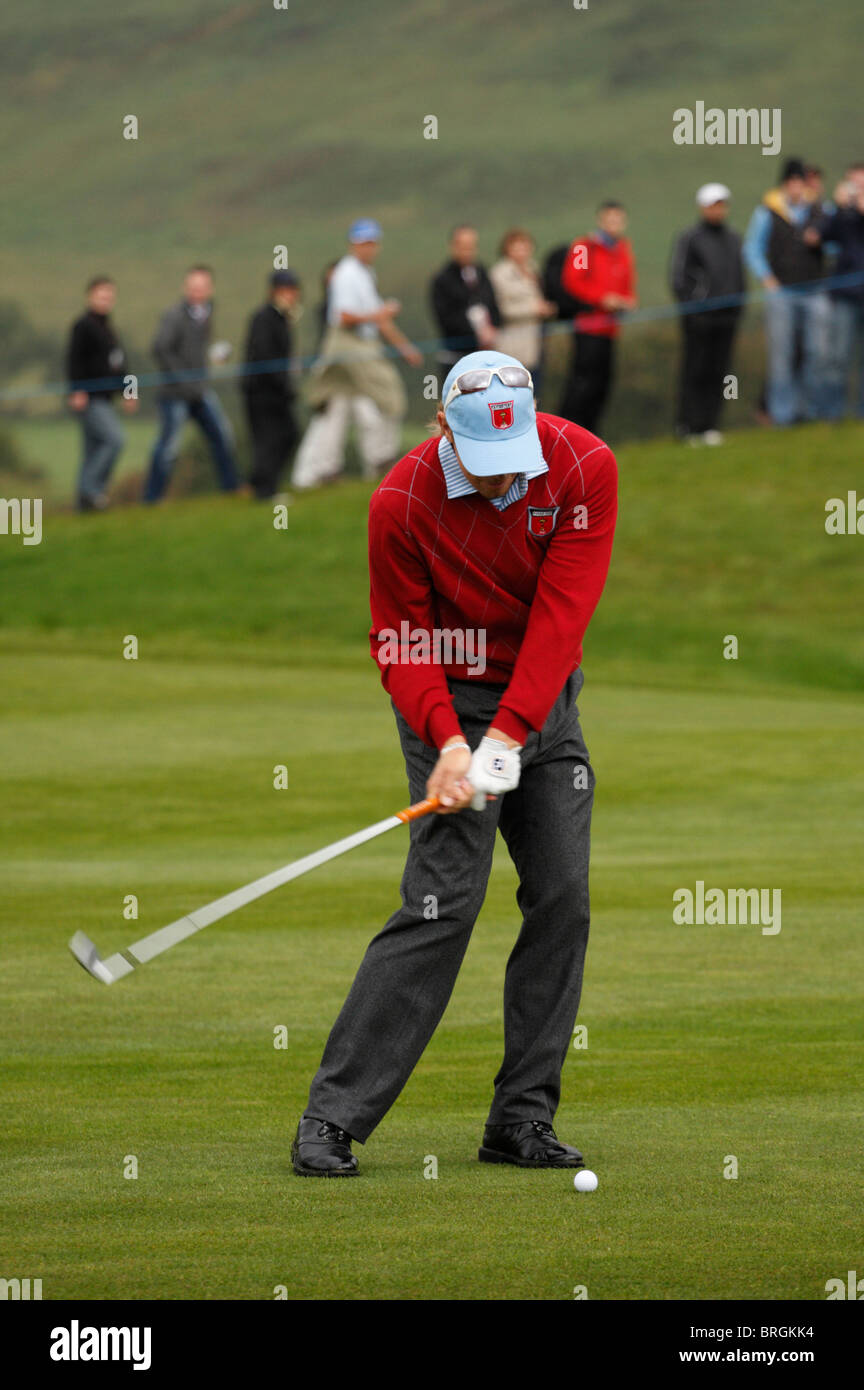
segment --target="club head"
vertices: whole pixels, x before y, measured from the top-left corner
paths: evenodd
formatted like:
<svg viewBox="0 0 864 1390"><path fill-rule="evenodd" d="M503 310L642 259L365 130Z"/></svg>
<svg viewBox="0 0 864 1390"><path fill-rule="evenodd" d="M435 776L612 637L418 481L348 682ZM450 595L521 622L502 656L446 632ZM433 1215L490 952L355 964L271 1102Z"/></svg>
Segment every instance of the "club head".
<svg viewBox="0 0 864 1390"><path fill-rule="evenodd" d="M69 948L75 958L88 973L98 980L109 985L115 982L116 977L102 959L94 943L82 931L77 931L69 943Z"/></svg>

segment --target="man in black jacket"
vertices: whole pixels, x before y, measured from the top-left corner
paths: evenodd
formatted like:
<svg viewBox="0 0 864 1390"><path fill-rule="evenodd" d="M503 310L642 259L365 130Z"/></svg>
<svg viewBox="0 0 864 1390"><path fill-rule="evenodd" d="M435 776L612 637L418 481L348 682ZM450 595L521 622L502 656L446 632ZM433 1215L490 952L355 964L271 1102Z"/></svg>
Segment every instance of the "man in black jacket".
<svg viewBox="0 0 864 1390"><path fill-rule="evenodd" d="M449 243L450 259L433 278L430 285L431 306L443 341L437 359L445 374L462 356L480 349L494 347L497 328L502 322L493 287L484 266L477 261L478 234L473 226L464 224L453 228Z"/></svg>
<svg viewBox="0 0 864 1390"><path fill-rule="evenodd" d="M857 347L859 376L854 408L858 418L864 418L864 163L856 163L849 168L835 193L835 210L824 218L818 227L822 240L837 248L833 275L843 280L831 289L832 310L832 327L826 374L827 418L840 419L847 413L848 379Z"/></svg>
<svg viewBox="0 0 864 1390"><path fill-rule="evenodd" d="M125 443L125 436L113 406L113 396L123 385L122 378L127 366L126 354L110 319L116 296L115 283L108 277L103 275L92 278L86 289L87 310L72 326L67 351L67 371L70 388L68 405L79 417L82 429L83 451L79 477L77 505L82 511L103 510L107 505L106 489L118 457ZM137 408L137 400L124 400L124 408L131 411Z"/></svg>
<svg viewBox="0 0 864 1390"><path fill-rule="evenodd" d="M255 497L263 500L275 495L282 470L297 441L298 430L294 412L295 393L288 362L293 354L291 315L299 299L300 281L293 271L286 269L273 272L270 278L270 298L250 319L245 355L246 368L241 382L252 443L253 459L250 481ZM270 371L257 364L271 364Z"/></svg>
<svg viewBox="0 0 864 1390"><path fill-rule="evenodd" d="M726 224L731 193L725 185L713 182L698 189L696 200L700 213L699 221L678 237L671 257L670 280L673 297L685 307L681 315L682 345L677 426L679 434L695 443L718 444L723 440L717 428L724 398L724 385L731 361L733 343L741 312L745 281L741 237Z"/></svg>

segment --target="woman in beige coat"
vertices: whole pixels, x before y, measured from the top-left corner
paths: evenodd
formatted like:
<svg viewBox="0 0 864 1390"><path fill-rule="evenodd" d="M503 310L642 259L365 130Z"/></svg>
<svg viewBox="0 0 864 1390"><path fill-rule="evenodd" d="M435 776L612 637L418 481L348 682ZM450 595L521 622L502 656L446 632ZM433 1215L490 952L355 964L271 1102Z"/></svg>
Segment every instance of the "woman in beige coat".
<svg viewBox="0 0 864 1390"><path fill-rule="evenodd" d="M532 372L535 385L535 396L539 396L539 380L542 369L542 321L557 316L557 307L544 299L534 259L535 244L531 234L515 227L505 234L499 248L499 259L489 272L502 318L502 326L497 330L495 346L497 350L517 358Z"/></svg>

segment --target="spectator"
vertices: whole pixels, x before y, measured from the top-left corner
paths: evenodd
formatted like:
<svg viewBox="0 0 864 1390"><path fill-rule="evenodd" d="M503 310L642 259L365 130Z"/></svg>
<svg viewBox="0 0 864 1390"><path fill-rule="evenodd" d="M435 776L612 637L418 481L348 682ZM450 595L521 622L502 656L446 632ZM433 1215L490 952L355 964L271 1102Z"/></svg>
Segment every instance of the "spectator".
<svg viewBox="0 0 864 1390"><path fill-rule="evenodd" d="M230 427L215 392L207 386L207 357L226 354L228 345L210 345L213 311L211 270L205 266L194 266L185 274L183 298L164 313L152 346L153 355L164 375L158 398L161 427L152 455L143 499L150 504L161 498L169 482L179 451L179 443L184 424L191 416L207 438L223 491L236 491L239 485Z"/></svg>
<svg viewBox="0 0 864 1390"><path fill-rule="evenodd" d="M696 224L678 237L674 248L670 271L671 290L677 302L688 307L725 299L733 301L681 313L682 344L677 428L681 436L714 446L723 440L717 427L723 403L724 381L730 366L733 343L740 318L745 281L740 235L727 226L730 192L725 185L711 182L698 189L696 200L700 215Z"/></svg>
<svg viewBox="0 0 864 1390"><path fill-rule="evenodd" d="M293 271L286 269L272 272L268 302L250 318L245 355L246 371L241 381L252 444L253 460L250 482L255 498L264 500L276 494L282 469L298 438L299 434L294 412L295 393L289 362L293 355L291 317L299 299L300 281ZM279 364L269 371L254 370L255 364Z"/></svg>
<svg viewBox="0 0 864 1390"><path fill-rule="evenodd" d="M558 245L548 252L544 260L541 273L541 285L545 299L556 306L556 318L560 321L572 321L583 306L563 290L562 279L563 270L570 251L570 243L566 242Z"/></svg>
<svg viewBox="0 0 864 1390"><path fill-rule="evenodd" d="M835 210L833 202L824 199L825 184L824 179L824 171L816 165L807 162L804 166L805 198L818 211L827 216ZM771 424L767 403L767 384L763 382L760 392L757 414L760 424ZM794 370L800 372L803 359L802 336L799 325L795 333L794 356ZM823 243L823 250L827 256L834 254L835 248ZM827 267L823 261L823 270ZM826 380L826 398L828 389Z"/></svg>
<svg viewBox="0 0 864 1390"><path fill-rule="evenodd" d="M333 273L339 262L335 260L329 262L322 273L320 282L321 298L315 308L316 337L315 352L320 353L328 325L328 310L329 288Z"/></svg>
<svg viewBox="0 0 864 1390"><path fill-rule="evenodd" d="M499 259L490 271L490 278L500 313L501 323L496 342L497 350L514 357L530 370L533 378L535 401L540 397L543 341L542 321L557 316L557 305L546 300L542 291L534 258L535 244L530 234L520 229L512 229L501 239Z"/></svg>
<svg viewBox="0 0 864 1390"><path fill-rule="evenodd" d="M831 303L817 283L822 277L823 254L817 225L821 214L808 195L804 164L793 158L784 165L780 187L769 191L752 215L743 247L746 263L768 293L765 304L768 357L767 405L770 417L776 425L787 426L801 419L812 419L826 413L825 378ZM801 347L800 359L795 349L799 332Z"/></svg>
<svg viewBox="0 0 864 1390"><path fill-rule="evenodd" d="M825 189L823 168L814 164L808 163L804 165L805 198L820 211L827 212L831 210L824 200L824 193Z"/></svg>
<svg viewBox="0 0 864 1390"><path fill-rule="evenodd" d="M855 412L864 419L864 162L850 166L835 193L835 210L821 222L819 229L824 242L831 243L837 252L832 274L838 277L848 277L847 282L831 288L832 328L829 347L826 415L833 420L846 415L848 400L848 380L857 348L859 371L859 379Z"/></svg>
<svg viewBox="0 0 864 1390"><path fill-rule="evenodd" d="M72 324L67 351L67 367L70 386L69 407L80 416L83 450L78 483L77 500L78 509L83 511L102 510L108 505L107 488L114 467L125 443L125 436L113 406L113 397L122 385L122 378L127 366L126 355L110 317L116 298L115 281L103 275L92 278L86 289L86 312ZM137 399L124 399L123 408L131 413L138 408Z"/></svg>
<svg viewBox="0 0 864 1390"><path fill-rule="evenodd" d="M620 202L607 199L597 210L597 231L573 242L562 270L562 289L585 307L574 317L572 353L559 414L595 433L614 378L616 340L619 330L617 314L636 307L636 272L630 243L625 237L627 214Z"/></svg>
<svg viewBox="0 0 864 1390"><path fill-rule="evenodd" d="M445 373L464 355L481 348L492 348L497 341L496 330L502 321L494 289L485 268L477 261L478 233L472 225L460 224L452 230L449 242L450 259L432 279L430 287L431 304L442 342L436 358Z"/></svg>
<svg viewBox="0 0 864 1390"><path fill-rule="evenodd" d="M328 328L322 345L322 354L311 373L309 399L315 411L296 457L292 481L296 488L308 488L338 476L342 472L345 439L352 415L357 427L365 477L371 478L388 467L399 455L401 421L405 412L405 393L399 373L385 355L380 339L384 337L410 365L420 366L423 356L398 329L394 319L401 309L398 299L381 300L373 267L380 249L381 228L371 219L359 219L349 230L350 251L337 264L331 275L327 297Z"/></svg>

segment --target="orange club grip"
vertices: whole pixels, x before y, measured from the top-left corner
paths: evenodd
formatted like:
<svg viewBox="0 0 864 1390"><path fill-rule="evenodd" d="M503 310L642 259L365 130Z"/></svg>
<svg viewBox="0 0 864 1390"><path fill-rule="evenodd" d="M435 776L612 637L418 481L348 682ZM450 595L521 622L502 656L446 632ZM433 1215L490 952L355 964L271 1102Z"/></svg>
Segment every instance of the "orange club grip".
<svg viewBox="0 0 864 1390"><path fill-rule="evenodd" d="M404 823L409 822L424 816L437 809L440 804L439 797L433 796L411 805L395 814L397 819Z"/></svg>

